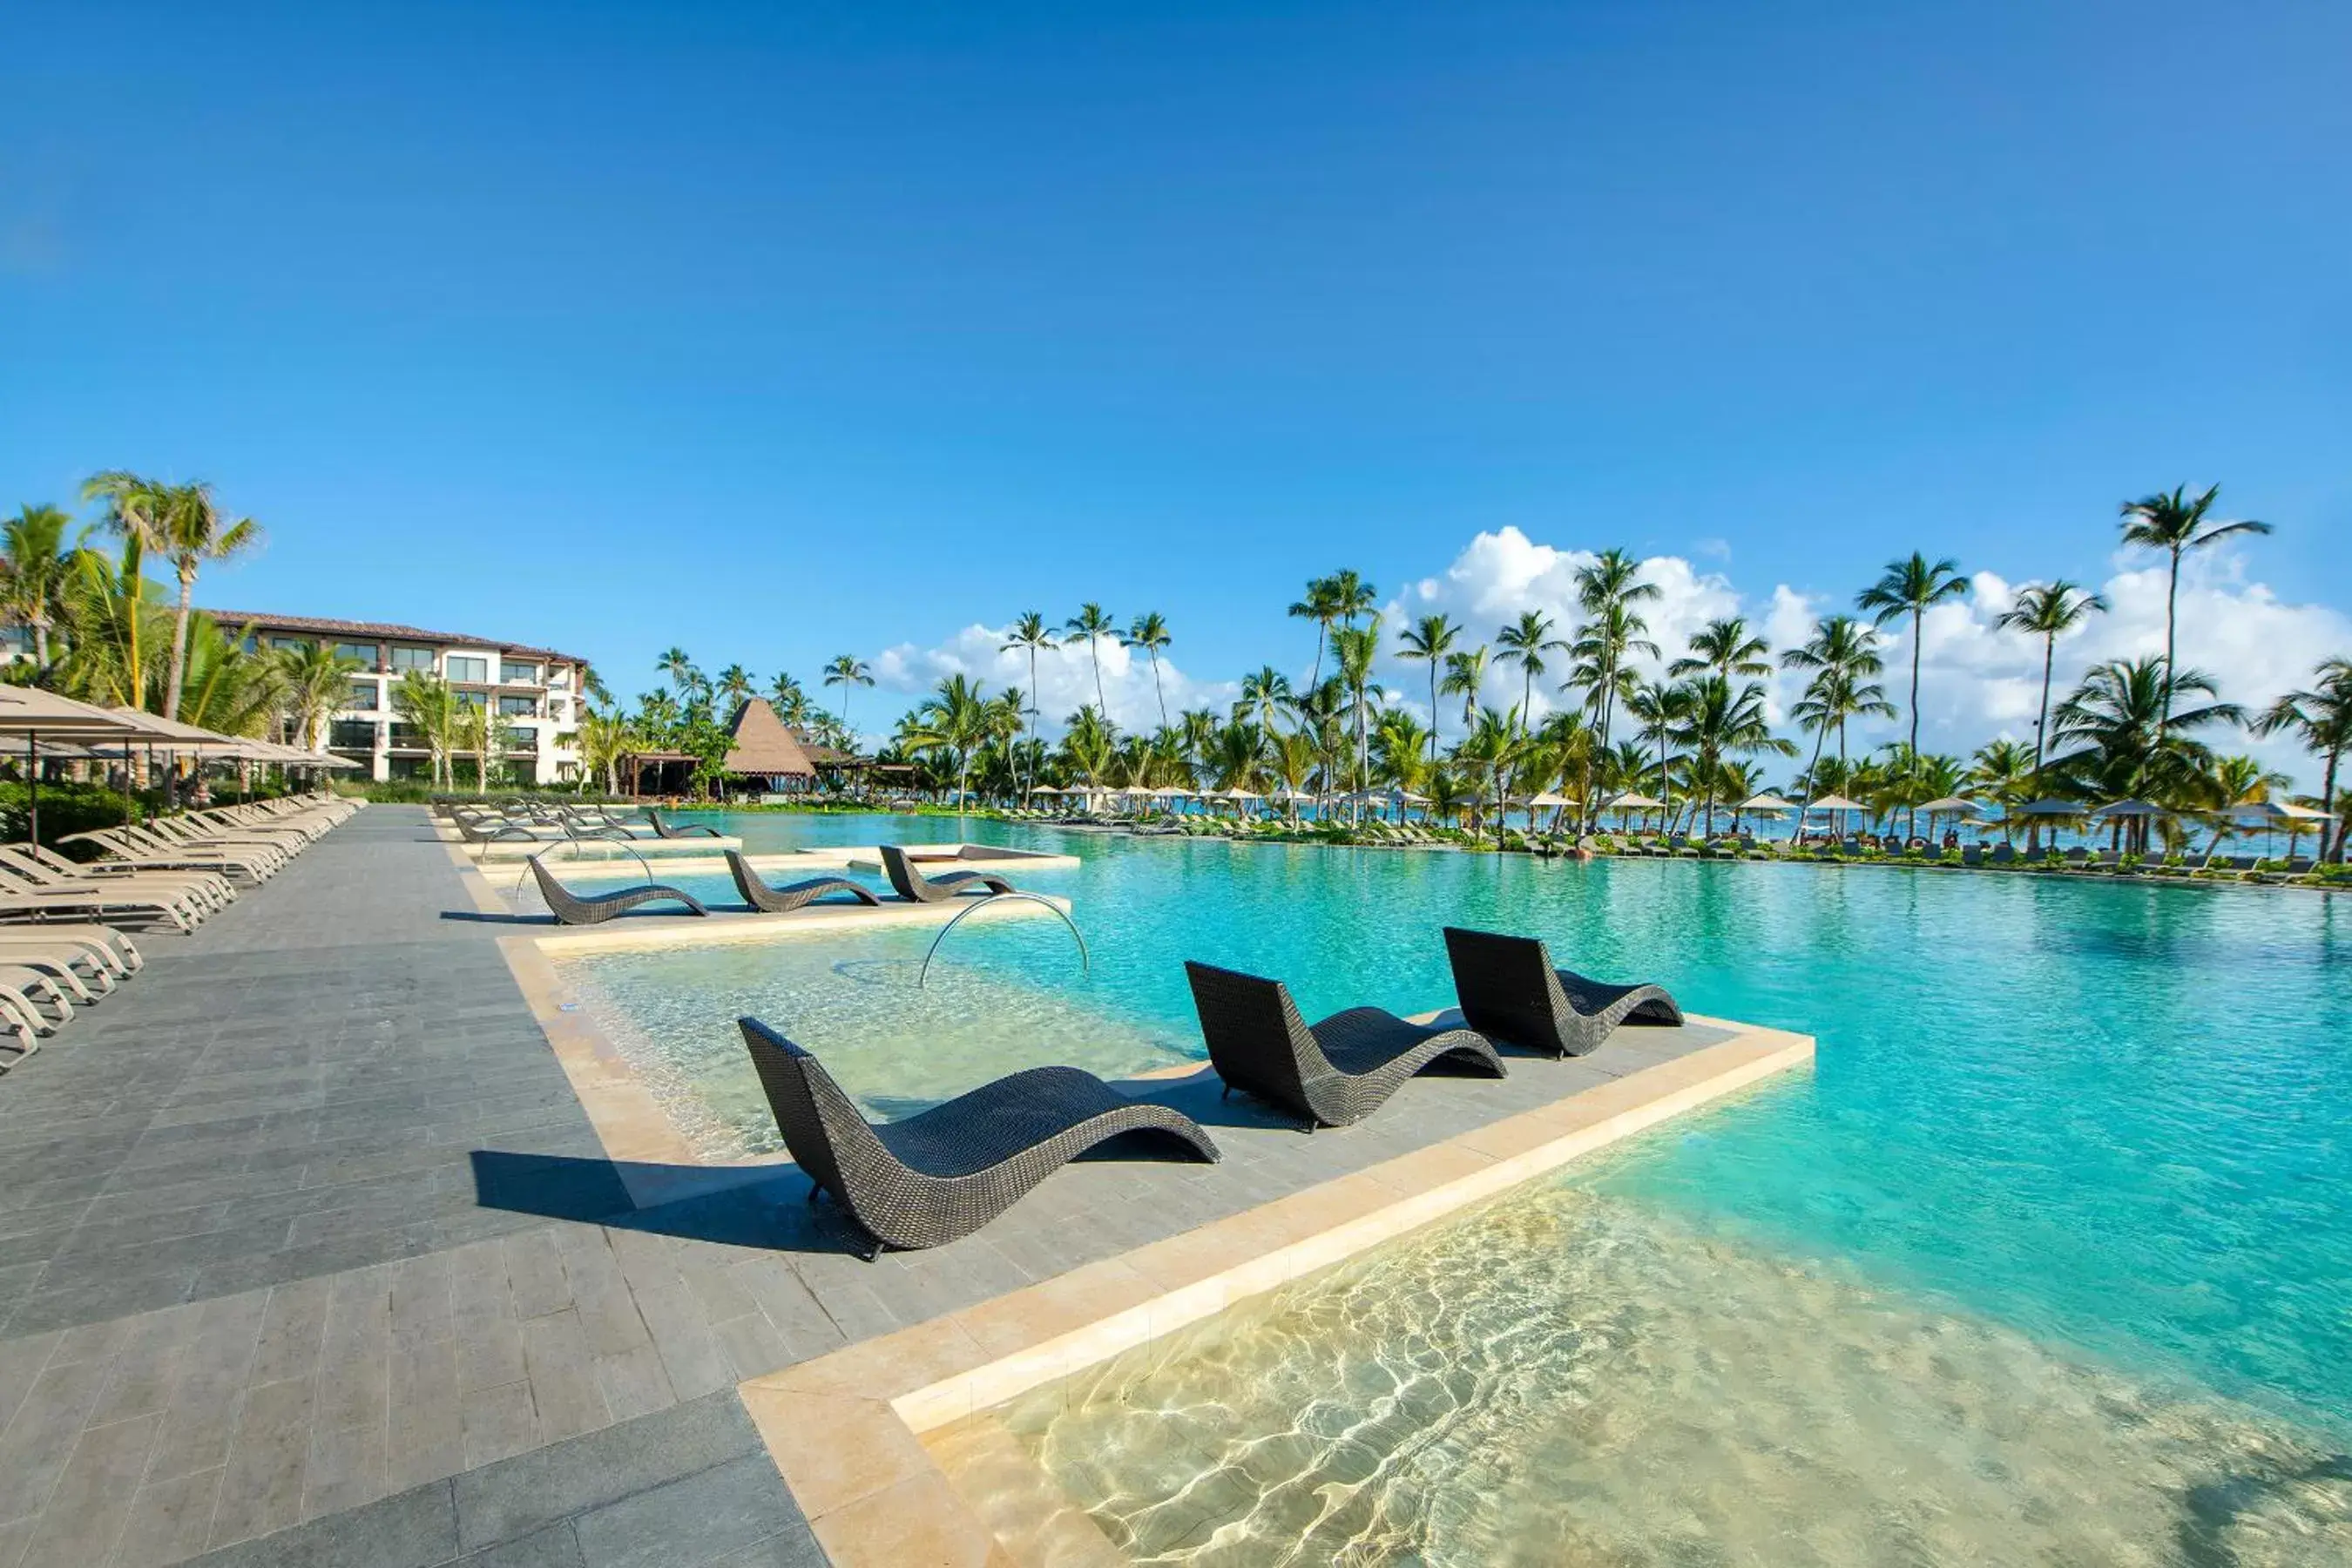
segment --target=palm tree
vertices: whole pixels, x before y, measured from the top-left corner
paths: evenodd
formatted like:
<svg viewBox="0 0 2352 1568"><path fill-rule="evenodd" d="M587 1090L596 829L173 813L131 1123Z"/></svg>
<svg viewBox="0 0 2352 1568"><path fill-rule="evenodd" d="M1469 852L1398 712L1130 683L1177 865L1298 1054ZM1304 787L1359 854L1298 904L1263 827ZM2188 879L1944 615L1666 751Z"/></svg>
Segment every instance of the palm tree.
<svg viewBox="0 0 2352 1568"><path fill-rule="evenodd" d="M1635 686L1625 661L1637 652L1657 658L1659 647L1646 637L1647 622L1635 606L1662 597L1662 589L1641 579L1639 563L1621 548L1610 548L1575 574L1578 601L1586 617L1570 653L1578 662L1570 679L1584 687L1596 733L1595 756L1609 751L1616 706ZM1581 792L1585 798L1583 820L1588 825L1596 818L1595 793L1588 767Z"/></svg>
<svg viewBox="0 0 2352 1568"><path fill-rule="evenodd" d="M1338 617L1346 625L1353 626L1358 616L1370 611L1377 600L1375 588L1352 570L1343 569L1337 572L1328 580Z"/></svg>
<svg viewBox="0 0 2352 1568"><path fill-rule="evenodd" d="M0 548L5 548L5 561L0 563L0 613L31 629L36 666L45 671L50 664L49 632L60 611L71 557L63 542L69 518L60 508L46 505L26 505L0 530Z"/></svg>
<svg viewBox="0 0 2352 1568"><path fill-rule="evenodd" d="M681 696L687 695L702 678L690 657L681 647L673 646L656 658L656 670L669 679Z"/></svg>
<svg viewBox="0 0 2352 1568"><path fill-rule="evenodd" d="M2003 840L2013 843L2016 817L2010 809L2033 798L2042 767L2041 758L2030 754L2018 742L2003 739L1989 742L1974 753L1967 777L1967 793L1972 797L2003 806Z"/></svg>
<svg viewBox="0 0 2352 1568"><path fill-rule="evenodd" d="M807 721L807 698L801 681L792 674L781 672L772 679L769 690L769 701L782 721L790 726L800 726Z"/></svg>
<svg viewBox="0 0 2352 1568"><path fill-rule="evenodd" d="M1328 632L1340 615L1338 597L1338 584L1334 577L1310 579L1301 599L1291 604L1286 612L1290 617L1312 621L1318 626L1318 645L1316 658L1308 686L1310 689L1320 684L1320 666Z"/></svg>
<svg viewBox="0 0 2352 1568"><path fill-rule="evenodd" d="M2209 858L2236 829L2234 814L2268 804L2274 793L2284 793L2293 783L2284 773L2268 769L2252 756L2235 755L2213 757L2198 782L2200 803L2216 815ZM2323 838L2322 856L2325 859L2326 844Z"/></svg>
<svg viewBox="0 0 2352 1568"><path fill-rule="evenodd" d="M1000 648L1000 652L1026 651L1032 685L1028 714L1028 731L1034 748L1036 738L1035 723L1041 701L1037 668L1037 656L1041 650L1056 646L1056 638L1039 612L1030 611L1020 616L1006 634L1006 639ZM1036 786L1035 770L1033 764L1024 792L1024 803L1026 806Z"/></svg>
<svg viewBox="0 0 2352 1568"><path fill-rule="evenodd" d="M1945 559L1931 563L1916 551L1909 558L1890 562L1880 580L1856 595L1856 608L1874 613L1874 625L1883 627L1889 622L1907 615L1911 622L1911 668L1908 708L1909 722L1908 749L1913 760L1917 756L1919 721L1918 702L1924 613L1934 605L1964 596L1969 590L1968 579L1959 574L1956 561ZM1916 816L1907 827L1916 830Z"/></svg>
<svg viewBox="0 0 2352 1568"><path fill-rule="evenodd" d="M1816 737L1811 760L1807 767L1805 812L1824 791L1818 787L1822 743L1832 729L1839 738L1839 762L1843 763L1846 752L1846 726L1851 718L1871 714L1893 715L1895 709L1885 700L1883 689L1870 679L1884 669L1874 631L1852 617L1838 616L1819 620L1809 641L1780 655L1783 668L1811 671L1804 694L1791 713L1801 730ZM1800 813L1799 832L1805 818Z"/></svg>
<svg viewBox="0 0 2352 1568"><path fill-rule="evenodd" d="M162 710L168 718L177 713L184 679L194 585L205 561L229 559L260 542L261 527L248 517L228 521L220 513L209 484L163 485L120 469L95 475L84 487L85 498L109 501L109 524L129 537L134 532L143 552L165 555L175 568L178 588L168 680ZM126 497L138 498L132 505L121 504Z"/></svg>
<svg viewBox="0 0 2352 1568"><path fill-rule="evenodd" d="M1677 679L1710 671L1723 678L1727 682L1738 678L1764 676L1771 671L1767 641L1752 634L1743 617L1735 616L1712 621L1690 639L1688 656L1675 659L1667 668L1667 676Z"/></svg>
<svg viewBox="0 0 2352 1568"><path fill-rule="evenodd" d="M845 654L834 658L825 667L823 679L825 686L840 686L842 689L840 722L847 731L850 693L857 687L872 687L875 683L870 665L852 655Z"/></svg>
<svg viewBox="0 0 2352 1568"><path fill-rule="evenodd" d="M1243 677L1238 709L1255 713L1259 726L1270 733L1276 729L1275 719L1293 707L1294 696L1289 679L1271 666L1264 666L1257 672Z"/></svg>
<svg viewBox="0 0 2352 1568"><path fill-rule="evenodd" d="M1117 625L1108 613L1098 603L1087 602L1081 605L1079 612L1066 624L1066 643L1085 642L1092 658L1095 680L1097 689L1097 706L1107 717L1108 710L1102 686L1099 650L1100 639L1107 637L1116 638L1118 635Z"/></svg>
<svg viewBox="0 0 2352 1568"><path fill-rule="evenodd" d="M1796 747L1772 734L1765 714L1765 688L1753 680L1735 689L1727 678L1711 670L1676 690L1680 700L1668 703L1665 722L1667 738L1685 750L1691 760L1691 778L1705 793L1705 833L1711 837L1715 798L1712 792L1720 765L1727 757L1768 752L1793 756Z"/></svg>
<svg viewBox="0 0 2352 1568"><path fill-rule="evenodd" d="M725 699L730 710L749 700L755 689L755 678L738 662L721 671L717 679L717 689Z"/></svg>
<svg viewBox="0 0 2352 1568"><path fill-rule="evenodd" d="M1157 612L1150 612L1136 617L1124 637L1125 647L1145 650L1151 668L1161 723L1164 727L1168 721L1165 701L1158 663L1158 654L1171 645L1172 637L1163 616Z"/></svg>
<svg viewBox="0 0 2352 1568"><path fill-rule="evenodd" d="M1473 649L1452 652L1445 656L1445 675L1438 689L1443 694L1461 696L1464 700L1464 721L1465 728L1474 723L1483 700L1483 687L1490 658L1490 651L1485 644Z"/></svg>
<svg viewBox="0 0 2352 1568"><path fill-rule="evenodd" d="M1438 700L1440 668L1453 649L1459 631L1447 614L1423 616L1401 636L1400 658L1423 662L1428 668L1432 720L1428 739L1429 753L1433 762L1439 747Z"/></svg>
<svg viewBox="0 0 2352 1568"><path fill-rule="evenodd" d="M1376 614L1366 626L1342 626L1332 633L1332 648L1340 681L1347 693L1353 717L1356 742L1355 790L1364 788L1368 751L1368 700L1373 693L1385 694L1370 678L1377 658L1381 620ZM1360 821L1360 801L1351 809L1351 821Z"/></svg>
<svg viewBox="0 0 2352 1568"><path fill-rule="evenodd" d="M2197 782L2209 763L2210 750L2185 734L2194 729L2242 722L2242 710L2235 705L2216 700L2189 710L2167 712L2169 700L2179 691L2214 696L2217 689L2210 676L2190 668L2175 672L2158 657L2095 666L2053 714L2053 734L2058 742L2079 742L2078 748L2049 764L2084 795L2181 804L2195 794Z"/></svg>
<svg viewBox="0 0 2352 1568"><path fill-rule="evenodd" d="M350 691L351 675L362 667L360 660L342 657L322 641L273 651L279 683L281 708L289 722L295 745L303 750L323 750L323 726L333 712L343 707Z"/></svg>
<svg viewBox="0 0 2352 1568"><path fill-rule="evenodd" d="M617 770L622 758L635 743L630 727L625 719L612 712L592 709L581 714L579 743L583 766L587 772L604 775L605 795L618 795Z"/></svg>
<svg viewBox="0 0 2352 1568"><path fill-rule="evenodd" d="M2324 757L2324 773L2319 809L2332 813L2337 811L2336 783L2339 764L2346 751L2352 748L2352 659L2332 658L2319 666L2311 688L2290 691L2281 696L2254 721L2254 733L2266 736L2284 731L2294 733L2307 749ZM2341 861L2345 857L2347 826L2339 820L2331 832L2323 825L2320 855L2322 861Z"/></svg>
<svg viewBox="0 0 2352 1568"><path fill-rule="evenodd" d="M2164 664L2167 670L2175 668L2177 589L2182 556L2189 551L2207 548L2222 540L2241 534L2268 534L2273 531L2269 523L2248 520L2208 523L2209 513L2219 494L2218 483L2193 498L2188 496L2184 486L2123 503L2121 536L2123 543L2164 551L2168 558L2166 633ZM2164 703L2164 724L2169 725L2170 701L2168 693Z"/></svg>
<svg viewBox="0 0 2352 1568"><path fill-rule="evenodd" d="M2047 585L2029 584L2020 590L2011 606L1998 617L1995 626L2042 637L2045 643L2044 672L2037 719L2034 761L2038 772L2046 755L2046 742L2056 638L2081 625L2093 614L2109 608L2105 597L2062 578Z"/></svg>
<svg viewBox="0 0 2352 1568"><path fill-rule="evenodd" d="M1669 744L1688 710L1691 699L1689 688L1653 680L1642 684L1626 700L1625 712L1640 723L1640 739L1656 742L1658 748L1658 797L1672 806L1672 795Z"/></svg>
<svg viewBox="0 0 2352 1568"><path fill-rule="evenodd" d="M993 734L997 718L982 685L959 673L940 680L934 693L912 715L901 737L911 750L917 752L946 751L955 763L960 838L966 812L966 785L973 752Z"/></svg>
<svg viewBox="0 0 2352 1568"><path fill-rule="evenodd" d="M454 691L441 677L428 672L411 670L394 685L390 693L395 716L416 732L428 750L435 784L447 788L451 783L449 759L458 730L457 704Z"/></svg>
<svg viewBox="0 0 2352 1568"><path fill-rule="evenodd" d="M1554 622L1539 611L1523 611L1516 623L1502 627L1496 637L1500 662L1520 666L1523 675L1523 700L1518 711L1523 731L1531 721L1532 681L1546 672L1546 652L1569 652L1569 644L1552 636Z"/></svg>

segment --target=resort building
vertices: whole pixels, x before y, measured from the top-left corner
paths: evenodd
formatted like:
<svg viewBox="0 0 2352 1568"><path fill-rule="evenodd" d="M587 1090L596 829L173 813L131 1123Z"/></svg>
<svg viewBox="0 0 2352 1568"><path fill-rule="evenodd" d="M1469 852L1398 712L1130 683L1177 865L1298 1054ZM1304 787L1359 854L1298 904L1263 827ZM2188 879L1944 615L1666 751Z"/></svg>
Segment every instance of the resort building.
<svg viewBox="0 0 2352 1568"><path fill-rule="evenodd" d="M207 612L226 629L247 628L250 647L284 648L322 643L360 667L351 678L349 699L329 720L327 750L363 764L374 780L430 776L430 752L423 738L395 717L392 693L402 677L412 670L438 675L448 682L460 701L478 706L495 703L509 739L505 761L514 783L541 786L571 782L580 772L577 733L589 665L585 659L543 647L394 624L222 610Z"/></svg>

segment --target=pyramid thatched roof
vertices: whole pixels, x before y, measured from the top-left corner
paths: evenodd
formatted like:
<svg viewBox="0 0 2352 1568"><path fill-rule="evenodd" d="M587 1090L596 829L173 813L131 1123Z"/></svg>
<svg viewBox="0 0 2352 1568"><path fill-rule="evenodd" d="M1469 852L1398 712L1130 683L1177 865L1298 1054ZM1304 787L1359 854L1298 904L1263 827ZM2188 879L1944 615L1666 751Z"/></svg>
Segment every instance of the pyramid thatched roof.
<svg viewBox="0 0 2352 1568"><path fill-rule="evenodd" d="M765 700L754 698L744 700L729 726L734 742L722 765L728 773L759 776L796 775L814 778L816 771L803 745L783 724Z"/></svg>

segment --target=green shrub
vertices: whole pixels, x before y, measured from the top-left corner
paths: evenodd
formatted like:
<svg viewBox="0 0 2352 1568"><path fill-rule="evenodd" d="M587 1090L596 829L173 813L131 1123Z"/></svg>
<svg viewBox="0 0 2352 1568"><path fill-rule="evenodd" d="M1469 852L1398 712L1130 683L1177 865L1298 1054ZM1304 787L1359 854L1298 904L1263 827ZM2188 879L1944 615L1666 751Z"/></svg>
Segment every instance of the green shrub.
<svg viewBox="0 0 2352 1568"><path fill-rule="evenodd" d="M55 846L61 838L94 829L119 826L131 818L131 798L100 785L60 782L44 782L39 788L39 814L42 843ZM0 837L17 841L26 837L28 814L28 789L23 783L0 782Z"/></svg>

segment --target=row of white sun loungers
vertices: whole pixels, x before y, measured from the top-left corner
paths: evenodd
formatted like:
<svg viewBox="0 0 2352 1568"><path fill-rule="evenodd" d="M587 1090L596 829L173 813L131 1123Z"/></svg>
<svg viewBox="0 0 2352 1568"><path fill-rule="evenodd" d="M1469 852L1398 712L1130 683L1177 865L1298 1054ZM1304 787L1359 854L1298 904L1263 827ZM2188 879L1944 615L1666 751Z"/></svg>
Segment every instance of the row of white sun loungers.
<svg viewBox="0 0 2352 1568"><path fill-rule="evenodd" d="M37 1049L40 1042L138 973L144 960L123 927L185 933L282 868L293 857L358 809L357 803L314 796L218 808L131 827L97 830L64 841L93 844L104 858L83 863L29 842L0 845L0 1072Z"/></svg>

